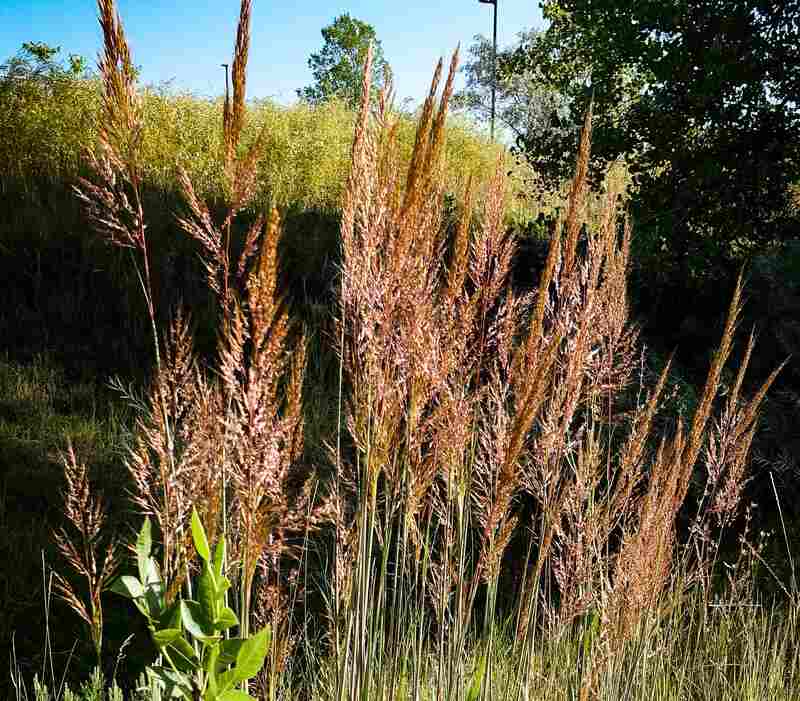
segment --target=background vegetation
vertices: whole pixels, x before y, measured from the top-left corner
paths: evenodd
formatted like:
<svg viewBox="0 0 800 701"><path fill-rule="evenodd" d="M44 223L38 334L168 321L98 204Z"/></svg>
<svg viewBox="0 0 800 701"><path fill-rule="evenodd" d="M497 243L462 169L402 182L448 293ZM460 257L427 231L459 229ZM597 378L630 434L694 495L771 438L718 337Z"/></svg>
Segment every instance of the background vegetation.
<svg viewBox="0 0 800 701"><path fill-rule="evenodd" d="M63 545L77 536L100 558L97 523L125 535L142 509L156 518L163 542L158 557L166 581L189 598L191 551L179 537L170 547L165 534L183 532L191 505L199 506L213 545L218 472L191 472L172 503L158 466L222 452L234 492L229 540L243 638L248 636L251 587L274 634L264 693L279 696L295 683L316 697L403 694L409 689L469 700L537 686L542 695L617 698L622 688L657 689L660 698L777 697L798 687L796 598L797 374L789 365L763 405L765 430L754 434L760 399L739 404L739 393L754 393L798 342L797 247L790 240L794 219L752 255L749 312L738 308L735 280L699 266L705 289L685 277L667 281L648 240L632 244L633 302L652 352L641 362L628 354L624 276L628 251L617 247L616 204L630 178L619 163L596 198L591 191L587 126L576 175L562 190L530 196L538 178L529 166L481 139L463 122L444 120L447 98L429 101L416 120L401 114L392 133L386 111L370 121L336 100L287 108L244 101L242 19L233 72L233 98L213 102L157 90L113 94L111 74L132 87L136 76L122 44L105 36L112 61L94 78L76 58L63 67L47 47L31 43L1 68L0 111L2 180L3 362L0 366L3 552L14 565L4 574L4 640L17 630L15 684L42 669L53 693L59 686L57 668L87 679L103 601L106 648L122 651L103 670L130 683L154 658L143 620L131 630L131 612L104 593L106 568ZM666 464L682 465L680 482L658 482L660 456L646 469L649 492L618 503L599 442L618 458L622 495L628 458L615 431L637 433L643 408L619 378L633 373L663 406L653 429L667 444ZM550 295L549 274L560 293L541 314L552 334L521 342L562 353L543 386L533 381L541 357L530 351L530 377L503 364L502 330L472 334L470 308L521 330L527 322L521 307L503 307L502 293ZM298 593L286 563L296 557L301 502L335 547L306 553L312 575L334 572L331 583L311 586L296 621L276 617ZM571 444L546 441L560 415L580 420L604 391L620 411L620 422L601 418ZM105 227L122 191L136 194L147 220L123 219L127 248L105 247L88 225ZM404 207L384 230L370 225L375 206L394 213L391 195L377 196L395 172L408 172ZM755 480L710 481L716 453L740 470L752 439ZM566 341L609 349L609 364L584 377ZM299 487L313 465L338 484L336 495L315 505ZM749 316L763 328L755 356L733 340L732 319ZM513 566L525 558L525 540L509 535L520 518L539 535L534 572ZM298 344L278 297L306 324L305 380L298 379ZM617 536L577 537L607 509L620 509ZM269 486L252 481L250 452L276 450ZM228 254L209 247L203 204L234 242ZM392 231L412 220L418 239L403 255L393 255ZM284 214L279 247L274 214L255 258L249 242L273 206ZM644 576L643 582L627 580L600 557L611 549ZM777 536L737 558L737 537L770 529ZM562 500L531 475L562 461L574 471L555 469ZM134 133L135 158L87 162L85 152L118 153ZM510 436L528 477L511 476L503 457ZM726 521L734 535L710 540L704 528L721 526L728 509L716 494L735 496ZM592 266L607 266L595 290L568 260ZM257 262L255 276L228 287L237 260ZM461 472L429 474L428 455L443 455ZM471 351L461 359L445 330L456 322ZM674 373L658 382L676 340L684 344ZM270 343L237 342L236 322ZM283 379L254 382L252 371L278 367ZM442 230L446 258L425 273ZM542 581L559 593L552 601L525 588ZM425 350L434 340L442 354L434 377ZM278 423L261 425L248 412L254 402ZM172 332L154 357L152 327ZM47 593L59 588L88 625ZM548 240L561 240L566 261L548 257ZM465 389L471 417L458 414L457 388ZM592 557L605 564L607 581L590 576ZM716 555L735 569L728 591ZM174 320L178 301L192 313L192 324ZM738 496L761 505L735 517ZM519 600L515 631L499 628ZM71 191L78 183L89 200L88 216ZM89 584L90 599L68 571L69 563ZM439 605L425 598L426 586L446 592ZM727 413L710 422L712 394ZM787 596L783 608L763 599L776 590ZM581 301L595 294L601 299L597 316ZM782 197L791 191L791 171L781 171ZM168 387L180 387L174 405L163 406ZM86 525L78 509L107 516ZM469 420L475 432L459 440L458 428ZM375 388L392 388L389 398L376 403ZM262 543L273 517L284 523ZM109 27L114 4L100 3ZM639 615L653 596L655 616ZM329 451L337 435L344 460ZM643 566L661 562L672 576ZM712 441L700 451L707 422ZM396 166L383 171L377 152ZM690 567L692 546L704 555ZM504 439L502 418L515 427ZM691 426L683 446L681 420ZM341 423L343 385L349 393ZM457 452L473 440L473 455ZM365 250L381 251L370 265ZM60 532L60 553L49 537ZM290 439L301 426L306 441Z"/></svg>

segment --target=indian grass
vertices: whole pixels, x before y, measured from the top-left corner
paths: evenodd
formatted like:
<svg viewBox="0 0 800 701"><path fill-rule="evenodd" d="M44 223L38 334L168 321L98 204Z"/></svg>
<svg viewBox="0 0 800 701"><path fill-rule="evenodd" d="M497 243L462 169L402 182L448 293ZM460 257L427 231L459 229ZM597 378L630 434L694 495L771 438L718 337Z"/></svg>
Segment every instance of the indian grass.
<svg viewBox="0 0 800 701"><path fill-rule="evenodd" d="M738 397L752 348L752 338L721 421L707 430L740 311L741 286L737 286L701 398L688 427L654 441L651 431L669 368L669 362L649 397L632 411L623 441L611 442L614 399L628 386L635 363L637 331L627 321L626 283L631 227L618 208L619 181L609 180L601 210L588 207L586 182L591 142L591 108L587 113L566 212L554 228L550 251L535 294L526 300L509 293L506 282L514 245L502 229L505 182L500 168L485 193L481 220L474 230L461 225L448 268L440 205L442 128L457 56L439 98L442 64L437 68L420 119L407 174L400 178L388 87L372 106L367 85L355 131L352 169L344 200L342 226L343 262L339 328L346 435L353 449L345 456L337 442L335 600L331 613L334 623L337 699L394 696L409 667L415 671L410 693L418 697L426 646L438 649L437 698L492 698L499 575L507 547L519 524L519 500L532 497L536 504L530 524L532 560L517 603L515 656L522 660L518 675L507 687L515 698L528 699L534 681L531 664L540 639L584 615L595 616L601 645L580 685L581 698L595 698L622 650L683 570L687 582L707 583L716 553L713 533L723 530L737 506L758 408L779 367L747 403ZM687 543L678 544L676 525L705 440L709 440L704 490ZM468 675L462 662L469 646L478 649L478 665ZM403 645L398 633L410 626L415 643Z"/></svg>
<svg viewBox="0 0 800 701"><path fill-rule="evenodd" d="M147 401L140 417L136 440L126 461L133 483L133 500L142 513L153 518L161 537L160 569L165 582L167 604L193 592L188 514L198 511L213 542L220 532L231 546L224 569L232 575L242 637L247 639L254 616L273 625L273 650L286 657L291 649L291 613L286 606L286 596L296 600L298 590L293 570L286 565L299 555L292 536L317 527L320 508L311 502L314 486L303 465L302 399L305 365L305 339L289 320L278 274L277 254L281 225L277 209L256 218L247 230L238 257L232 249L232 228L239 214L254 202L264 129L248 144L241 143L245 124L245 81L250 25L250 0L241 3L232 71L233 95L226 98L223 115L221 180L224 210L218 220L198 194L190 174L179 165L178 178L189 213L178 220L182 230L199 245L209 287L216 297L219 314L217 356L213 376L196 359L189 321L179 307L163 340L156 329L155 297L150 279L150 254L141 203L142 136L146 119L122 23L111 0L97 2L106 50L99 65L103 86L99 148L86 154L93 177L81 179L76 191L98 233L117 246L131 248L153 330L156 369ZM268 687L274 690L284 661L273 652ZM79 611L80 600L67 584L60 593ZM69 483L74 491L81 486L76 478ZM69 562L79 570L82 563L73 558Z"/></svg>
<svg viewBox="0 0 800 701"><path fill-rule="evenodd" d="M615 701L623 697L635 701L711 701L722 698L740 701L790 701L796 698L800 684L800 647L797 605L787 608L757 602L708 609L697 597L687 597L669 618L630 641L619 652L597 689L597 701ZM586 628L576 627L542 640L532 663L535 682L529 697L533 701L560 701L566 698L578 698L588 654L593 654ZM156 701L158 693L141 679L136 690L120 686L112 679L105 680L99 675L71 688L56 677L54 685L44 683L42 675L28 681L18 673L12 698L22 701L40 701L58 698L82 701L129 699ZM497 629L498 661L491 681L494 698L507 698L510 680L515 677L517 662L507 630ZM332 699L331 676L322 661L313 676L297 679L295 689L287 690L284 698L304 698L320 701ZM411 689L413 670L405 670L394 698L437 699L435 659L429 658L420 675L420 687L416 696ZM474 670L479 661L473 650L462 661L467 670Z"/></svg>
<svg viewBox="0 0 800 701"><path fill-rule="evenodd" d="M189 167L180 168L178 181L189 209L180 225L198 245L220 314L214 375L194 355L190 323L179 310L163 339L157 331L141 194L147 115L113 0L98 1L105 41L99 143L79 192L101 234L135 251L151 324L157 368L128 461L137 506L160 526L161 563L171 599L194 590L186 517L196 507L212 537L220 531L234 544L226 567L234 576L243 636L254 618L272 623L278 645L262 688L271 699L292 691L284 673L295 653L294 608L309 540L329 525L333 540L326 614L326 649L318 658L326 683L312 692L326 698L533 699L566 692L580 699L618 698L627 689L686 695L695 683L694 658L666 665L687 650L735 649L745 660L757 659L763 648L730 642L726 619L714 622L711 595L720 535L736 514L760 404L779 369L748 400L740 397L753 337L717 421L712 420L741 309L739 284L695 414L663 436L652 432L670 366L626 417L615 417L615 407L629 387L638 361L637 329L628 322L626 283L632 227L620 205L621 178L609 177L602 198L590 200L586 180L591 144L591 108L587 114L566 208L552 227L549 254L534 293L518 295L507 284L516 243L504 226L511 185L501 156L481 184L462 178L463 206L453 242L448 238L442 201L449 186L446 118L458 57L437 68L407 156L400 145L401 124L387 83L374 104L366 78L343 187L341 276L334 339L340 363L338 431L329 440L334 481L321 496L302 463L305 344L303 331L294 328L279 284L280 213L270 208L248 228L237 260L231 247L231 225L242 211L258 205L261 154L269 146L269 124L246 126L245 87L251 1L242 0L233 65L233 96L226 97L217 159L223 214L212 213ZM775 692L778 679L795 683L797 663L788 622L774 639L757 617L750 630L777 655L762 677L735 667L701 677L712 688L725 683L745 694ZM503 591L511 544L524 537L528 557L515 592ZM74 456L68 460L67 510L88 492ZM704 488L683 539L677 534L691 482L699 476ZM61 593L94 624L96 617L71 589ZM105 569L89 582L93 602L105 581ZM92 567L93 555L70 559L78 571ZM84 539L93 539L100 516L85 527Z"/></svg>

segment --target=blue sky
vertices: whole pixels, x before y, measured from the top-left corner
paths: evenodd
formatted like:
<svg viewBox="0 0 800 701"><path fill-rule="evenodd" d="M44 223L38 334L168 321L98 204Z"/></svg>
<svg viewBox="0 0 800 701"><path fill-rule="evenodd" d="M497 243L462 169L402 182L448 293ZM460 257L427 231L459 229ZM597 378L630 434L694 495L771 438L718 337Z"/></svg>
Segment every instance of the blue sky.
<svg viewBox="0 0 800 701"><path fill-rule="evenodd" d="M345 12L374 26L394 73L398 98L410 97L419 102L425 92L438 57L448 56L460 41L464 52L477 32L491 36L492 6L473 0L400 0L253 0L252 39L248 74L248 97L271 97L285 103L295 100L295 90L309 83L308 56L322 46L320 29ZM239 0L117 0L136 65L140 65L144 83L171 81L174 88L202 95L218 95L224 90L222 63L231 61ZM24 41L39 41L62 47L62 54L75 53L88 57L93 66L100 46L100 31L96 19L96 6L92 0L0 0L0 62L15 54ZM498 44L511 44L519 30L543 24L537 0L498 0Z"/></svg>

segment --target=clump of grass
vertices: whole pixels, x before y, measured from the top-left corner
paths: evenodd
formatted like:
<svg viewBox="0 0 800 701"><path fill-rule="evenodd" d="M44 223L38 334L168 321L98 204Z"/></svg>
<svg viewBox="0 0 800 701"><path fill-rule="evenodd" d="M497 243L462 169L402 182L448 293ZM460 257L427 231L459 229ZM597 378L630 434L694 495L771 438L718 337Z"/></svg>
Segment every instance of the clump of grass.
<svg viewBox="0 0 800 701"><path fill-rule="evenodd" d="M102 663L103 623L103 610L101 594L115 575L120 562L116 539L112 536L103 544L102 539L107 521L107 508L99 495L90 485L86 466L79 462L71 445L62 457L65 471L64 512L77 536L62 528L54 534L54 538L65 560L86 582L88 600L79 594L75 586L61 574L55 573L56 592L76 611L89 627L97 663Z"/></svg>
<svg viewBox="0 0 800 701"><path fill-rule="evenodd" d="M242 138L245 116L245 76L250 32L250 1L242 1L232 70L233 96L225 102L221 155L225 211L218 222L198 194L186 169L178 173L188 210L178 223L200 246L210 289L215 293L220 314L217 363L213 376L200 367L194 354L189 319L178 309L163 341L156 327L156 304L149 272L151 266L141 194L141 138L145 122L125 35L112 0L98 0L106 51L99 67L104 88L99 153L88 157L98 183L83 178L78 192L99 232L114 244L131 248L138 254L137 270L153 331L156 371L127 463L135 486L133 498L143 514L153 517L162 537L160 562L168 603L183 589L192 596L189 516L196 508L212 541L221 529L232 546L225 570L233 574L242 638L247 638L253 616L269 619L277 638L272 650L287 650L289 612L284 606L286 598L297 594L296 580L287 566L296 550L292 536L315 527L321 517L312 501L313 484L300 462L303 450L302 389L305 365L305 340L289 321L280 286L277 258L280 218L277 210L257 218L247 231L237 259L233 257L233 223L239 214L254 203L258 162L264 137L264 130L245 149ZM282 662L273 655L273 685Z"/></svg>
<svg viewBox="0 0 800 701"><path fill-rule="evenodd" d="M60 458L67 440L71 442L79 462L87 467L93 487L104 491L114 511L109 528L113 530L125 518L123 491L127 481L118 461L127 447L133 422L130 410L110 392L94 381L77 379L64 372L50 355L38 355L25 365L0 356L0 462L5 468L0 478L0 548L5 566L0 577L0 605L4 612L0 625L0 643L10 649L12 637L16 631L16 647L25 675L37 666L42 647L44 625L43 612L42 554L49 564L58 556L58 548L53 546L51 535L54 528L66 527L71 537L76 534L68 520L60 516L62 491L64 484L64 465ZM58 662L62 650L70 651L74 627L53 626L52 643ZM80 576L73 580L83 601L88 603ZM0 660L0 677L8 681L6 660ZM54 605L53 620L69 620Z"/></svg>
<svg viewBox="0 0 800 701"><path fill-rule="evenodd" d="M528 698L540 624L551 635L585 615L595 616L602 645L580 684L583 698L598 694L598 681L676 582L707 584L716 551L714 534L727 525L738 504L758 408L779 367L748 402L739 398L753 343L752 338L718 423L708 428L740 311L741 285L737 287L698 407L688 426L660 439L651 433L670 363L647 398L626 419L623 439L613 436L614 407L631 380L636 361L636 330L627 322L626 277L632 228L618 209L620 178L608 182L603 207L592 211L587 184L592 112L587 113L566 212L554 227L548 258L535 295L518 298L506 284L515 243L502 230L505 180L499 167L485 190L482 221L472 230L467 209L450 254L441 226L443 127L457 56L437 105L440 63L421 114L407 175L401 180L389 91L384 90L373 108L367 87L355 129L351 174L345 195L342 225L343 262L339 328L344 420L350 452L337 447L335 597L331 613L337 665L335 697L392 696L407 683L418 693L427 644L437 650L436 695L441 698L492 697L498 590L505 551L519 525L521 500L533 498L531 558L517 602L515 656L523 662L511 686L518 698ZM678 543L676 523L704 448L705 487L687 543ZM472 674L462 664L470 644L479 660Z"/></svg>
<svg viewBox="0 0 800 701"><path fill-rule="evenodd" d="M276 210L257 218L237 247L232 240L236 217L258 200L257 164L269 134L263 127L246 143L245 73L249 43L250 0L242 0L233 65L233 96L225 99L219 157L224 212L216 219L186 168L178 172L187 208L180 225L198 244L220 315L215 375L202 368L194 355L189 321L178 311L163 341L158 334L140 189L144 119L125 36L111 0L98 0L105 43L100 151L90 162L98 182L82 181L81 196L102 233L139 253L139 274L153 329L156 372L128 462L138 506L160 526L162 570L170 599L193 588L187 519L195 507L213 540L219 528L234 546L225 570L233 575L243 637L256 615L280 633L266 681L266 693L276 697L292 646L291 618L298 594L296 568L307 551L310 535L330 520L334 539L328 604L330 672L324 694L329 698L529 699L543 677L563 683L583 699L609 697L635 681L666 684L664 667L637 663L636 651L678 650L675 611L699 585L698 611L706 612L720 534L736 513L760 404L779 369L746 401L741 395L753 337L716 423L713 418L740 311L740 284L694 415L665 436L653 431L670 363L646 397L622 417L616 412L638 366L637 331L628 321L626 286L632 226L618 206L622 179L609 178L599 208L587 192L592 112L587 113L566 210L552 229L548 257L534 293L518 295L507 284L516 243L504 227L509 185L501 157L486 182L467 176L461 214L451 241L444 223L446 119L458 58L454 53L443 87L440 61L418 121L410 156L403 158L390 84L383 87L375 105L365 76L341 212L342 264L335 337L340 361L338 432L329 442L335 477L328 498L319 503L302 461L305 335L292 325L281 290L277 255L280 218ZM528 554L516 590L505 596L509 544L523 536ZM706 485L690 518L689 536L680 540L677 527L693 478ZM572 677L541 670L542 648L571 663Z"/></svg>

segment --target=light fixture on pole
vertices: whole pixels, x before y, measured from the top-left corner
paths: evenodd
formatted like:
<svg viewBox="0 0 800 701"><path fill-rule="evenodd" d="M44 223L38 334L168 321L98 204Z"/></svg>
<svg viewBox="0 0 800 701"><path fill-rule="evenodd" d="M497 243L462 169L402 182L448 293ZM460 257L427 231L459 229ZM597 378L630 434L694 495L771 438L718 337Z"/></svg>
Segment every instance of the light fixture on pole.
<svg viewBox="0 0 800 701"><path fill-rule="evenodd" d="M491 140L494 141L495 123L496 82L497 72L496 64L497 44L497 4L498 0L477 0L483 4L489 4L493 6L493 32L492 55L492 72L491 95L491 111L490 132Z"/></svg>

